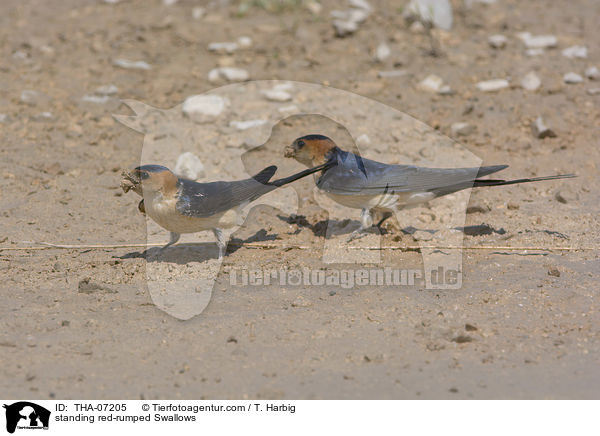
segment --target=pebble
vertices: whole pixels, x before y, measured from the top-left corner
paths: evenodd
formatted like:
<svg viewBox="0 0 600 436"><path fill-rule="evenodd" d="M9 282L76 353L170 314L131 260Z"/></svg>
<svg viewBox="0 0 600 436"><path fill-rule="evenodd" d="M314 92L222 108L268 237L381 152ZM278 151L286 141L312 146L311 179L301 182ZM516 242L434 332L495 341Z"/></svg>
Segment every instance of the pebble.
<svg viewBox="0 0 600 436"><path fill-rule="evenodd" d="M379 71L377 74L379 78L393 78L405 76L411 74L406 70L402 70L398 69L400 70Z"/></svg>
<svg viewBox="0 0 600 436"><path fill-rule="evenodd" d="M89 95L84 95L81 100L84 102L88 103L99 104L103 104L107 103L110 99L110 97L106 95L91 95L87 94Z"/></svg>
<svg viewBox="0 0 600 436"><path fill-rule="evenodd" d="M234 127L238 130L246 130L255 127L261 126L267 123L267 120L257 119L256 120L238 121L232 121L229 123L230 127Z"/></svg>
<svg viewBox="0 0 600 436"><path fill-rule="evenodd" d="M563 81L567 84L575 84L583 82L583 78L582 76L578 74L573 72L568 72L570 73L566 73L563 77Z"/></svg>
<svg viewBox="0 0 600 436"><path fill-rule="evenodd" d="M475 126L472 125L466 122L456 122L451 125L451 135L455 137L458 136L467 136L471 134L475 131Z"/></svg>
<svg viewBox="0 0 600 436"><path fill-rule="evenodd" d="M316 1L312 0L309 0L304 2L305 7L314 15L318 15L321 13L322 9L322 5Z"/></svg>
<svg viewBox="0 0 600 436"><path fill-rule="evenodd" d="M148 70L152 69L151 65L144 61L132 61L127 59L119 58L113 60L113 65L125 69Z"/></svg>
<svg viewBox="0 0 600 436"><path fill-rule="evenodd" d="M272 89L270 90L263 90L261 93L265 96L267 100L272 101L280 102L284 102L292 100L292 95L289 93L283 90L276 89Z"/></svg>
<svg viewBox="0 0 600 436"><path fill-rule="evenodd" d="M174 170L175 174L183 178L191 180L196 180L205 176L205 171L204 166L201 161L199 157L194 154L190 152L183 152L178 158Z"/></svg>
<svg viewBox="0 0 600 436"><path fill-rule="evenodd" d="M235 42L213 42L208 45L208 50L213 52L230 54L237 50L239 47L237 43Z"/></svg>
<svg viewBox="0 0 600 436"><path fill-rule="evenodd" d="M51 112L45 111L46 112L42 112L34 116L33 119L36 121L52 121L54 120L54 116Z"/></svg>
<svg viewBox="0 0 600 436"><path fill-rule="evenodd" d="M557 201L563 204L567 204L568 202L568 201L563 194L559 191L555 193L555 196L554 196Z"/></svg>
<svg viewBox="0 0 600 436"><path fill-rule="evenodd" d="M488 43L489 43L491 47L498 49L504 48L506 45L508 41L507 37L503 35L497 34L495 35L491 35L488 39Z"/></svg>
<svg viewBox="0 0 600 436"><path fill-rule="evenodd" d="M535 72L531 71L524 76L520 83L522 88L523 88L529 91L534 91L538 89L541 85L541 80L537 75Z"/></svg>
<svg viewBox="0 0 600 436"><path fill-rule="evenodd" d="M541 55L545 53L545 50L541 48L534 48L526 50L525 54L530 57L537 56Z"/></svg>
<svg viewBox="0 0 600 436"><path fill-rule="evenodd" d="M555 137L557 136L555 132L545 125L543 119L540 115L532 124L532 129L534 134L537 138L542 139L548 137Z"/></svg>
<svg viewBox="0 0 600 436"><path fill-rule="evenodd" d="M370 14L371 8L367 2L359 2L360 6L349 9L344 11L336 10L331 11L331 15L334 19L333 24L336 36L343 37L353 34L358 30L359 25L367 19ZM368 5L368 8L363 6Z"/></svg>
<svg viewBox="0 0 600 436"><path fill-rule="evenodd" d="M407 6L404 9L403 15L406 19L420 21L426 25L431 23L436 27L445 30L449 30L452 28L453 20L453 13L451 3L447 0L411 0Z"/></svg>
<svg viewBox="0 0 600 436"><path fill-rule="evenodd" d="M198 19L202 18L206 13L206 9L202 7L194 7L192 10L192 17L197 20Z"/></svg>
<svg viewBox="0 0 600 436"><path fill-rule="evenodd" d="M507 209L510 210L516 210L520 209L520 205L518 203L511 201L510 200L507 204Z"/></svg>
<svg viewBox="0 0 600 436"><path fill-rule="evenodd" d="M562 55L568 58L587 58L588 52L587 48L588 47L575 45L564 49L563 51L562 49Z"/></svg>
<svg viewBox="0 0 600 436"><path fill-rule="evenodd" d="M557 46L558 42L556 36L552 35L539 35L535 36L528 32L523 32L516 35L526 44L524 45L528 48L537 49L552 48Z"/></svg>
<svg viewBox="0 0 600 436"><path fill-rule="evenodd" d="M439 92L442 88L444 84L443 79L438 76L434 75L429 75L418 84L418 88L425 91L430 92Z"/></svg>
<svg viewBox="0 0 600 436"><path fill-rule="evenodd" d="M585 71L585 75L588 79L593 80L600 80L600 73L599 69L595 66L590 66L592 67L588 67Z"/></svg>
<svg viewBox="0 0 600 436"><path fill-rule="evenodd" d="M487 92L495 92L509 87L509 82L504 79L495 79L491 80L483 81L477 83L476 86L480 91Z"/></svg>
<svg viewBox="0 0 600 436"><path fill-rule="evenodd" d="M308 307L312 306L312 302L308 300L301 296L298 296L291 304L292 307Z"/></svg>
<svg viewBox="0 0 600 436"><path fill-rule="evenodd" d="M3 123L7 121L8 119L8 115L3 113L0 113L0 123Z"/></svg>
<svg viewBox="0 0 600 436"><path fill-rule="evenodd" d="M213 69L209 72L208 77L209 82L213 83L217 82L221 80L225 80L230 82L234 82L245 81L249 79L249 74L247 70L238 68L230 67L222 67Z"/></svg>
<svg viewBox="0 0 600 436"><path fill-rule="evenodd" d="M550 267L548 270L548 275L555 277L560 277L560 271L555 267Z"/></svg>
<svg viewBox="0 0 600 436"><path fill-rule="evenodd" d="M391 55L391 51L389 47L384 43L380 43L376 49L375 55L375 59L379 62L383 62L384 61Z"/></svg>
<svg viewBox="0 0 600 436"><path fill-rule="evenodd" d="M366 134L361 134L356 140L356 144L360 147L366 147L370 145L371 143L371 141L368 135Z"/></svg>
<svg viewBox="0 0 600 436"><path fill-rule="evenodd" d="M372 9L371 5L365 0L349 0L350 5L355 8L364 10L370 12Z"/></svg>
<svg viewBox="0 0 600 436"><path fill-rule="evenodd" d="M183 103L182 110L186 115L193 119L204 116L213 117L220 115L226 108L228 104L228 100L216 95L196 95L187 98Z"/></svg>
<svg viewBox="0 0 600 436"><path fill-rule="evenodd" d="M286 116L298 113L301 110L295 105L290 105L286 106L283 106L278 108L278 112Z"/></svg>
<svg viewBox="0 0 600 436"><path fill-rule="evenodd" d="M23 90L20 97L21 102L33 106L37 104L39 99L39 94L37 91L31 90Z"/></svg>
<svg viewBox="0 0 600 436"><path fill-rule="evenodd" d="M413 239L416 241L428 241L432 239L433 235L429 232L421 230L416 230L412 235Z"/></svg>
<svg viewBox="0 0 600 436"><path fill-rule="evenodd" d="M334 20L333 24L336 36L340 37L344 37L350 35L354 33L358 30L358 23L350 21Z"/></svg>
<svg viewBox="0 0 600 436"><path fill-rule="evenodd" d="M106 85L98 87L95 91L95 94L100 95L114 95L118 93L118 89L115 85L111 84L110 85Z"/></svg>
<svg viewBox="0 0 600 436"><path fill-rule="evenodd" d="M587 93L590 95L595 95L600 94L600 88L591 88L587 90Z"/></svg>
<svg viewBox="0 0 600 436"><path fill-rule="evenodd" d="M247 36L242 36L237 39L237 43L240 48L248 48L252 46L253 42L251 38Z"/></svg>

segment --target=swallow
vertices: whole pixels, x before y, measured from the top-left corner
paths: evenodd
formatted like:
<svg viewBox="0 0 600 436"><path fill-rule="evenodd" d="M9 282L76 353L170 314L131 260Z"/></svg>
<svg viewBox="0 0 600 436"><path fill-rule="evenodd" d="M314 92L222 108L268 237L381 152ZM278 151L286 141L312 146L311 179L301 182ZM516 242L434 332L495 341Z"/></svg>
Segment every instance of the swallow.
<svg viewBox="0 0 600 436"><path fill-rule="evenodd" d="M498 165L469 168L432 168L381 163L340 149L329 137L317 134L312 134L296 138L292 144L285 147L284 155L310 167L332 163L337 164L314 174L316 186L334 201L346 207L361 209L360 228L353 232L348 241L354 239L373 225L372 212L382 213L382 219L375 225L379 228L386 219L399 210L468 188L490 186L498 186L577 177L571 174L510 180L486 179L480 178L505 169L509 165Z"/></svg>
<svg viewBox="0 0 600 436"><path fill-rule="evenodd" d="M145 165L137 167L131 172L125 171L120 185L125 192L131 190L143 197L138 206L139 210L147 215L159 225L170 232L170 241L161 249L163 250L177 242L182 233L194 233L211 229L216 237L220 260L223 256L226 245L222 229L241 225L241 212L246 205L273 190L316 172L331 167L334 163L330 162L278 180L270 181L277 170L277 166L269 166L250 178L237 181L219 181L207 183L200 183L178 177L166 167L159 165Z"/></svg>

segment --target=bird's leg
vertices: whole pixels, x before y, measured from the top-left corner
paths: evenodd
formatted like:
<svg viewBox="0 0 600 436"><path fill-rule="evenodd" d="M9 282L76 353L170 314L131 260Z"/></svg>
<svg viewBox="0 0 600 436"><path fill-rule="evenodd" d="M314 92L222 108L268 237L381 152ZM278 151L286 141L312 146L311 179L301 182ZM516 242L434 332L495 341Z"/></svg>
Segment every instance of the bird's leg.
<svg viewBox="0 0 600 436"><path fill-rule="evenodd" d="M370 228L373 224L373 220L372 217L371 212L368 208L363 208L361 212L361 222L360 226L357 230L353 231L349 238L348 237L347 242L360 238L364 235L366 230Z"/></svg>
<svg viewBox="0 0 600 436"><path fill-rule="evenodd" d="M380 220L375 226L379 229L380 233L382 233L381 225L389 218L393 215L392 212L387 211L382 214L382 218Z"/></svg>
<svg viewBox="0 0 600 436"><path fill-rule="evenodd" d="M219 250L218 259L220 260L222 259L225 252L226 247L226 243L222 230L217 228L212 229L212 230L217 240L217 245Z"/></svg>
<svg viewBox="0 0 600 436"><path fill-rule="evenodd" d="M168 243L164 246L161 249L161 251L165 250L168 247L174 244L179 240L180 236L180 233L170 232L170 239Z"/></svg>

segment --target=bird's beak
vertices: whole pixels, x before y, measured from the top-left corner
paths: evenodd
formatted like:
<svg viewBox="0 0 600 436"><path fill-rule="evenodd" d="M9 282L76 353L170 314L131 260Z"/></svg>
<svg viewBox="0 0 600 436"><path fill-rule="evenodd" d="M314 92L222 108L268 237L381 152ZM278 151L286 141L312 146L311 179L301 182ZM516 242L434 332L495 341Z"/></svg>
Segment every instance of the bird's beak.
<svg viewBox="0 0 600 436"><path fill-rule="evenodd" d="M284 157L288 158L295 157L295 155L296 153L294 148L293 145L289 145L285 147L284 152Z"/></svg>

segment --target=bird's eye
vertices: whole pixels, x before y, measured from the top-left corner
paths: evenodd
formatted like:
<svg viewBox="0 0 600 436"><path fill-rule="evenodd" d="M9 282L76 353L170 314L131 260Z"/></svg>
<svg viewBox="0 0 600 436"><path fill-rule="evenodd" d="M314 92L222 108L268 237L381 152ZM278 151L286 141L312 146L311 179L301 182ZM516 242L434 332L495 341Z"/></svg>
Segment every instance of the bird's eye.
<svg viewBox="0 0 600 436"><path fill-rule="evenodd" d="M144 180L148 179L150 175L149 174L149 173L144 171L140 173L140 177L143 181Z"/></svg>
<svg viewBox="0 0 600 436"><path fill-rule="evenodd" d="M297 145L299 149L305 146L305 142L303 140L299 140L297 143Z"/></svg>

